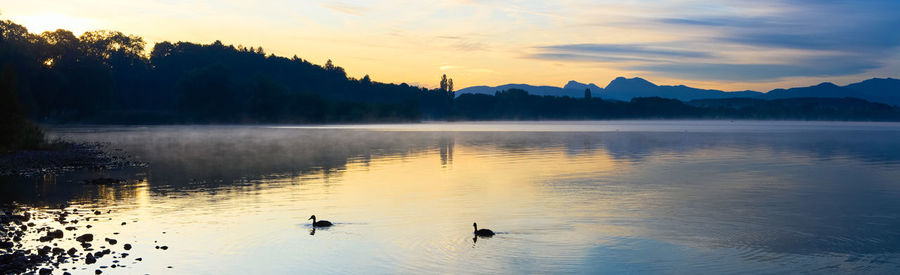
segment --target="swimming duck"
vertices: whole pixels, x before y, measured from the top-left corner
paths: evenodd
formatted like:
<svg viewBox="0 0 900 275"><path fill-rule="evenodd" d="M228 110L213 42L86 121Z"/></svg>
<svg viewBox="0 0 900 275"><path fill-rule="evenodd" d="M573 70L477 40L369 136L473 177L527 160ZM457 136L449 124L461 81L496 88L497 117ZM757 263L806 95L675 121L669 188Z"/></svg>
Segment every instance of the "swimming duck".
<svg viewBox="0 0 900 275"><path fill-rule="evenodd" d="M491 230L489 229L478 229L477 227L477 223L473 223L474 230L474 234L477 236L484 237L490 237L494 235L496 234Z"/></svg>
<svg viewBox="0 0 900 275"><path fill-rule="evenodd" d="M326 227L334 225L331 222L324 220L317 221L315 215L313 215L307 220L313 220L312 224L314 228L315 227Z"/></svg>

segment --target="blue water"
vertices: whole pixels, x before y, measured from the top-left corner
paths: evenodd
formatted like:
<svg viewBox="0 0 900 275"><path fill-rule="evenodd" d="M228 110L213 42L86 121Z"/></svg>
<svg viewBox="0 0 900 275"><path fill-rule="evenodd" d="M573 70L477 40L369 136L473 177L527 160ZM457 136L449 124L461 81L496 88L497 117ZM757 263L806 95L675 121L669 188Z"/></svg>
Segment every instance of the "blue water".
<svg viewBox="0 0 900 275"><path fill-rule="evenodd" d="M122 149L149 166L111 170L86 170L21 178L4 177L0 201L13 201L38 211L66 208L111 210L111 220L92 222L94 228L78 230L101 235L119 231L118 240L135 244L133 252L144 260L110 272L139 273L219 274L352 273L358 274L417 273L484 274L517 273L896 273L900 265L900 135L900 123L696 121L603 121L599 122L525 122L431 123L399 125L74 127L54 129L52 136L70 140L106 142L109 150ZM125 178L129 183L119 186L80 185L79 181L100 176ZM336 223L334 227L313 232L306 218L313 214ZM473 239L471 223L499 232L493 239ZM66 267L87 271L95 269L74 262ZM169 251L153 249L154 242L168 244Z"/></svg>

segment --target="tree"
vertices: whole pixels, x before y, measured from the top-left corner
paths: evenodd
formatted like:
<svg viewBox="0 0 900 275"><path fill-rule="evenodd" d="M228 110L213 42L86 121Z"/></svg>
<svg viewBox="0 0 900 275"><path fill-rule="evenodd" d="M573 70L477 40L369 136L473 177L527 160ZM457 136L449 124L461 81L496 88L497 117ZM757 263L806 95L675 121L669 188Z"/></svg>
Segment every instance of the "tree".
<svg viewBox="0 0 900 275"><path fill-rule="evenodd" d="M250 95L248 111L257 121L266 122L278 122L286 112L287 99L285 89L272 79L262 75L256 77L255 84L253 88L253 93Z"/></svg>
<svg viewBox="0 0 900 275"><path fill-rule="evenodd" d="M80 39L83 50L86 54L100 59L104 61L109 65L114 67L117 65L121 66L125 62L133 62L141 60L143 57L145 43L141 37L130 35L126 35L117 31L94 31L92 32L87 32L81 35Z"/></svg>
<svg viewBox="0 0 900 275"><path fill-rule="evenodd" d="M179 101L179 109L196 121L217 121L221 122L230 121L237 114L238 106L232 87L230 72L222 64L217 64L193 71L187 73L179 82L177 88L177 92L180 96Z"/></svg>
<svg viewBox="0 0 900 275"><path fill-rule="evenodd" d="M454 87L453 80L451 77L449 80L448 78L448 85L447 92L452 93L454 91Z"/></svg>
<svg viewBox="0 0 900 275"><path fill-rule="evenodd" d="M52 67L58 64L63 63L71 64L77 61L78 57L82 54L78 50L80 42L78 38L71 32L67 30L59 29L53 32L47 31L41 34L41 37L44 41L44 48L42 51L41 56L47 59L43 62L47 67Z"/></svg>
<svg viewBox="0 0 900 275"><path fill-rule="evenodd" d="M335 67L331 59L328 59L324 67L325 70L327 71L331 71L335 70Z"/></svg>
<svg viewBox="0 0 900 275"><path fill-rule="evenodd" d="M591 91L589 88L587 89L585 89L584 93L584 97L587 99L591 99L592 96Z"/></svg>
<svg viewBox="0 0 900 275"><path fill-rule="evenodd" d="M449 84L448 81L446 74L443 74L440 83L440 91L446 92L448 89Z"/></svg>

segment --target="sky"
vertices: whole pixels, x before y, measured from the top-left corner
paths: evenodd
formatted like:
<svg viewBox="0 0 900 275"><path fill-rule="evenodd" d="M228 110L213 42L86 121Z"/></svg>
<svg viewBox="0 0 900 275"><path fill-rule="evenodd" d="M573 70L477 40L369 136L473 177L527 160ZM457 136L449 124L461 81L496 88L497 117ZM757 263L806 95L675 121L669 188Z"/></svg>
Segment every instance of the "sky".
<svg viewBox="0 0 900 275"><path fill-rule="evenodd" d="M162 41L186 41L204 43L220 40L226 44L263 47L266 52L289 57L295 55L320 65L330 58L354 77L371 76L375 81L436 87L443 73L454 79L456 89L478 85L500 85L509 83L560 86L571 80L604 86L618 76L644 78L658 84L678 85L727 90L759 90L813 85L827 81L843 85L874 77L900 77L900 1L778 0L735 1L651 0L610 1L563 0L553 1L448 0L350 1L240 1L236 0L200 1L153 0L147 1L95 0L31 1L0 0L0 17L24 25L33 33L62 28L78 33L105 28L143 37L149 45Z"/></svg>

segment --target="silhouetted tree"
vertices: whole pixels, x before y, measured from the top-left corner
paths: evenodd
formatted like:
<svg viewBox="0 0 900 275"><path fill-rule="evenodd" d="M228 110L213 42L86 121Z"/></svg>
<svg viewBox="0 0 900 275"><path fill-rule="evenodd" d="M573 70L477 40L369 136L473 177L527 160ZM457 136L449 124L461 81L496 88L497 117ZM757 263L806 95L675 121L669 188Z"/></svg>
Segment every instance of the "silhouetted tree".
<svg viewBox="0 0 900 275"><path fill-rule="evenodd" d="M599 119L622 118L670 118L838 119L900 120L900 111L895 107L854 99L831 99L741 100L727 99L684 102L658 98L639 98L626 102L592 98L586 89L584 99L530 95L524 90L499 91L494 95L477 95L465 94L455 97L453 80L443 74L439 89L427 89L408 85L375 82L367 75L358 80L346 76L346 71L329 60L322 67L295 56L288 58L265 54L261 48L226 45L219 40L209 44L164 41L155 44L148 56L144 51L145 42L142 38L113 31L96 31L77 36L66 30L47 31L39 35L29 33L26 28L4 19L0 24L0 65L9 68L0 96L4 102L18 104L1 106L0 114L15 113L45 122L127 123L220 122L315 122L402 121L424 119Z"/></svg>
<svg viewBox="0 0 900 275"><path fill-rule="evenodd" d="M587 99L591 99L592 96L591 91L589 88L586 88L584 92L584 98Z"/></svg>
<svg viewBox="0 0 900 275"><path fill-rule="evenodd" d="M454 87L453 80L452 78L449 78L447 82L447 92L451 93L451 96L454 91Z"/></svg>
<svg viewBox="0 0 900 275"><path fill-rule="evenodd" d="M222 122L233 121L234 117L240 110L234 97L232 86L230 79L230 74L224 66L218 64L199 69L188 73L179 81L178 88L178 92L181 96L178 104L180 111L186 114L193 121L201 121L206 120Z"/></svg>

